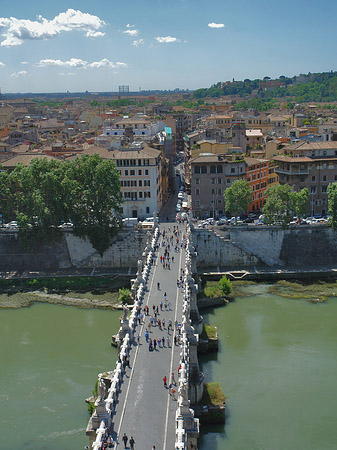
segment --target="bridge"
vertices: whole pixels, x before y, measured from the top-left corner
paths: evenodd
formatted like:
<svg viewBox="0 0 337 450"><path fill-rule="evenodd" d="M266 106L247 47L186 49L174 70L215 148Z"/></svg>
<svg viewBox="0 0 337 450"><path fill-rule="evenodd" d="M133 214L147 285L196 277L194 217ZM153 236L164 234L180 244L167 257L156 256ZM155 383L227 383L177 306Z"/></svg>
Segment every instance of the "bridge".
<svg viewBox="0 0 337 450"><path fill-rule="evenodd" d="M128 437L127 448L132 448L131 436L135 442L134 448L143 449L170 450L197 449L197 440L199 433L199 420L195 418L191 404L195 404L201 399L203 387L203 375L200 371L197 356L198 335L202 330L202 318L199 314L196 298L197 287L192 275L196 270L195 253L191 240L190 224L166 223L159 225L156 217L154 227L148 234L147 245L138 264L137 276L132 282L133 307L130 314L125 308L116 341L119 351L119 356L114 369L107 373L99 374L98 396L95 402L95 409L89 421L86 432L89 437L89 449L98 450L113 446L113 448L124 448L123 435ZM159 339L162 341L151 351L149 343ZM170 258L162 259L168 251ZM152 319L154 325L148 326Z"/></svg>

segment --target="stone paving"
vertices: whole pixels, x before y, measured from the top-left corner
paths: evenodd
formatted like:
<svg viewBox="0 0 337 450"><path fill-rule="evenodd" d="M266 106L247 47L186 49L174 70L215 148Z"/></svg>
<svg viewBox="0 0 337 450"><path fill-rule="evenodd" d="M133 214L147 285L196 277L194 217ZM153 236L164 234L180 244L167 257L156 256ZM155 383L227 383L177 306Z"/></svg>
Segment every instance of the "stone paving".
<svg viewBox="0 0 337 450"><path fill-rule="evenodd" d="M140 334L140 343L135 339L130 355L130 367L126 371L113 420L114 426L112 437L118 441L116 448L125 448L121 438L125 432L129 438L133 436L135 443L134 449L151 450L153 445L159 450L174 449L175 435L175 415L177 404L163 384L163 377L166 376L169 384L172 372L178 381L178 372L180 347L173 342L174 332L169 334L167 328L170 319L173 323L181 320L183 295L177 287L177 280L180 276L185 263L185 250L180 248L179 253L174 251L174 245L170 250L170 255L175 257L170 269L164 269L159 259L164 253L164 248L160 245L159 250L156 254L156 260L152 268L147 287L148 291L143 304L149 306L149 314L152 315L153 305L158 306L160 313L158 317L161 321L165 318L165 328L160 330L158 326L151 327L150 338L156 339L165 337L165 346L150 352L145 337L145 332L148 326L150 316L144 316L145 323L136 327L135 338ZM160 232L172 230L168 235L172 235L173 226L177 226L181 232L180 239L185 232L186 225L178 225L173 222L160 224ZM164 292L171 305L171 310L160 310L160 302L164 302ZM167 342L168 336L171 342L169 346ZM159 281L160 289L156 288Z"/></svg>

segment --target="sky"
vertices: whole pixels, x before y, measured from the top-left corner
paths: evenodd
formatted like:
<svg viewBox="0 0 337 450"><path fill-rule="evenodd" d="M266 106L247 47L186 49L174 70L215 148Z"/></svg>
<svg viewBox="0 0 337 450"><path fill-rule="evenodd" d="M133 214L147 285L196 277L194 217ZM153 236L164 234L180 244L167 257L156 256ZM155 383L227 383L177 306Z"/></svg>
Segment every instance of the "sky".
<svg viewBox="0 0 337 450"><path fill-rule="evenodd" d="M297 75L303 73L336 70L336 24L337 2L333 0L313 1L285 0L281 2L274 0L104 0L60 0L56 2L45 0L1 1L0 16L0 85L2 93L25 92L83 92L118 91L119 85L129 85L131 91L158 89L196 89L210 86L219 81L236 80Z"/></svg>

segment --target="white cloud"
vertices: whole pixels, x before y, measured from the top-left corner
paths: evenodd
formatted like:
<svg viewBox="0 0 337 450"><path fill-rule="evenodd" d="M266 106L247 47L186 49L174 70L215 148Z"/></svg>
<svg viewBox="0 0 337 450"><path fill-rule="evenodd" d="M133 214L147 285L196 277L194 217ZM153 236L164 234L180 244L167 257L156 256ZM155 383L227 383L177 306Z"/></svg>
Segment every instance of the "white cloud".
<svg viewBox="0 0 337 450"><path fill-rule="evenodd" d="M144 39L137 39L139 40L134 40L132 44L133 46L138 47L143 44L144 44Z"/></svg>
<svg viewBox="0 0 337 450"><path fill-rule="evenodd" d="M165 36L167 37L156 37L157 42L162 43L168 43L179 42L179 40L177 38L169 36Z"/></svg>
<svg viewBox="0 0 337 450"><path fill-rule="evenodd" d="M129 28L135 28L135 25L127 24L126 27Z"/></svg>
<svg viewBox="0 0 337 450"><path fill-rule="evenodd" d="M21 64L24 65L28 65L28 62L26 61L22 61Z"/></svg>
<svg viewBox="0 0 337 450"><path fill-rule="evenodd" d="M208 27L213 28L223 28L226 26L222 23L217 23L211 22L213 23L209 23L208 26Z"/></svg>
<svg viewBox="0 0 337 450"><path fill-rule="evenodd" d="M131 36L137 36L139 34L139 30L137 29L127 29L122 32L125 34L127 34Z"/></svg>
<svg viewBox="0 0 337 450"><path fill-rule="evenodd" d="M59 59L48 59L40 60L37 64L38 67L56 66L59 67L68 67L85 69L90 68L102 68L102 67L111 69L122 68L127 67L127 64L123 62L118 62L114 63L105 58L101 60L90 63L84 60L75 58L71 58L70 60L63 61Z"/></svg>
<svg viewBox="0 0 337 450"><path fill-rule="evenodd" d="M73 76L76 74L72 72L64 73L62 72L58 74L61 76Z"/></svg>
<svg viewBox="0 0 337 450"><path fill-rule="evenodd" d="M89 30L89 31L86 32L85 36L89 38L89 37L93 38L106 36L104 35L106 34L102 32Z"/></svg>
<svg viewBox="0 0 337 450"><path fill-rule="evenodd" d="M10 75L10 77L15 78L24 77L29 75L27 71L18 71L20 72L15 72Z"/></svg>
<svg viewBox="0 0 337 450"><path fill-rule="evenodd" d="M2 62L0 62L0 67L5 67L5 64Z"/></svg>
<svg viewBox="0 0 337 450"><path fill-rule="evenodd" d="M36 40L49 39L57 36L62 32L77 30L85 32L86 37L96 37L105 35L97 30L107 24L97 16L72 9L68 10L57 15L51 21L39 15L36 20L22 19L18 19L14 17L0 17L0 32L5 39L1 42L1 46L15 46L20 45L26 40Z"/></svg>

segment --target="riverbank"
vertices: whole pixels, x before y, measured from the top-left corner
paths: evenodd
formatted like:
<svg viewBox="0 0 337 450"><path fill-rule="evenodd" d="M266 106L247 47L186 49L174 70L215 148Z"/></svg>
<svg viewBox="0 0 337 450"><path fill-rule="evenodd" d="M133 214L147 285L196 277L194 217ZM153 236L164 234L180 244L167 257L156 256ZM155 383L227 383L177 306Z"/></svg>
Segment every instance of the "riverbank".
<svg viewBox="0 0 337 450"><path fill-rule="evenodd" d="M0 280L0 308L17 308L28 307L35 303L43 303L58 304L83 308L120 309L121 306L118 293L119 289L125 287L129 287L130 281L128 277L117 276L112 278L102 277L77 277L27 278Z"/></svg>

